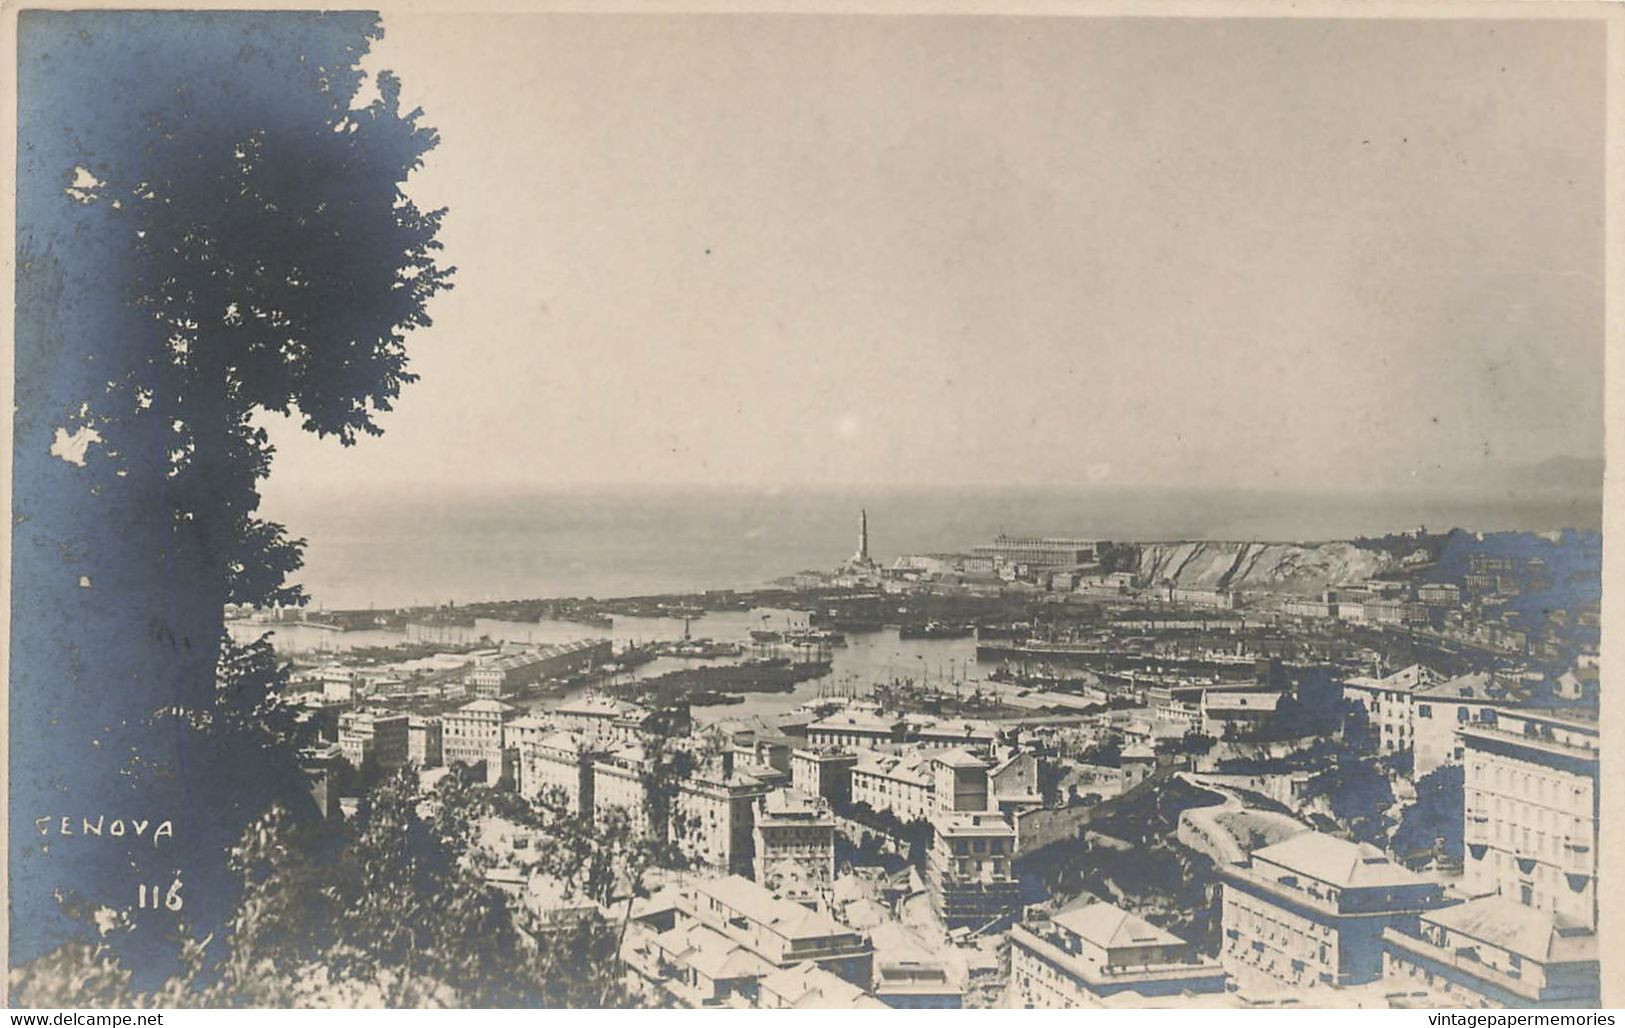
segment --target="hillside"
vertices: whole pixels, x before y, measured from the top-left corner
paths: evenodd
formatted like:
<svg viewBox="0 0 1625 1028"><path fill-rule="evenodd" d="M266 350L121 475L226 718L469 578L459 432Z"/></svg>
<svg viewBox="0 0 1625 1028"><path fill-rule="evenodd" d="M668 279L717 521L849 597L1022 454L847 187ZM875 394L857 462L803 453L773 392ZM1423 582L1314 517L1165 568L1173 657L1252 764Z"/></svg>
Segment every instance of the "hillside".
<svg viewBox="0 0 1625 1028"><path fill-rule="evenodd" d="M1349 542L1300 544L1230 542L1173 542L1142 544L1137 571L1142 580L1157 583L1168 582L1179 588L1208 590L1227 589L1310 595L1340 584L1363 580L1395 566L1394 558L1385 552L1360 548Z"/></svg>

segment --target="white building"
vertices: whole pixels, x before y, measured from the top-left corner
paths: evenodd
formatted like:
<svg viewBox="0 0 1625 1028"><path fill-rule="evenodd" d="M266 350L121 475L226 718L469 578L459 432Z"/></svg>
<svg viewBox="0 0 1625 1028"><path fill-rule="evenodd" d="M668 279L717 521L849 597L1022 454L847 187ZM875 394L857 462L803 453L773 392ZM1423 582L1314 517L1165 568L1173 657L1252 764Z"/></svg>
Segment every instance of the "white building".
<svg viewBox="0 0 1625 1028"><path fill-rule="evenodd" d="M757 802L753 827L754 846L752 876L755 881L779 895L798 900L827 898L835 877L835 824L827 800L789 787L766 793Z"/></svg>
<svg viewBox="0 0 1625 1028"><path fill-rule="evenodd" d="M1024 1008L1059 1009L1102 1007L1114 996L1142 1002L1157 997L1182 997L1224 993L1227 975L1215 959L1197 954L1191 944L1108 902L1096 902L1057 914L1045 921L1037 920L1016 925L1010 933L1011 955L1010 987L1013 1004Z"/></svg>
<svg viewBox="0 0 1625 1028"><path fill-rule="evenodd" d="M1423 913L1416 933L1385 930L1385 980L1390 992L1421 993L1426 999L1412 1004L1444 1008L1498 1008L1507 1007L1594 1008L1600 1005L1600 967L1595 933L1575 925L1560 925L1549 915L1497 894Z"/></svg>
<svg viewBox="0 0 1625 1028"><path fill-rule="evenodd" d="M594 752L588 740L569 732L555 731L535 740L528 741L520 746L520 773L518 787L522 795L534 800L554 789L561 791L568 812L578 816L592 816L594 809Z"/></svg>
<svg viewBox="0 0 1625 1028"><path fill-rule="evenodd" d="M941 812L932 817L933 841L927 860L926 878L934 905L947 926L981 928L992 922L1014 915L1020 905L1020 883L1013 866L1016 847L1016 832L1010 821L1001 814L989 812Z"/></svg>
<svg viewBox="0 0 1625 1028"><path fill-rule="evenodd" d="M1499 712L1494 722L1470 722L1458 728L1464 747L1466 812L1464 886L1472 894L1498 894L1552 916L1559 926L1574 925L1595 928L1598 919L1599 733L1595 712L1579 709L1554 711L1521 710Z"/></svg>
<svg viewBox="0 0 1625 1028"><path fill-rule="evenodd" d="M1493 723L1500 712L1528 705L1530 690L1520 681L1502 679L1485 672L1464 675L1424 687L1413 693L1414 729L1414 754L1413 777L1419 779L1442 765L1463 763L1465 744L1457 731L1463 725L1484 722Z"/></svg>
<svg viewBox="0 0 1625 1028"><path fill-rule="evenodd" d="M1364 984L1382 977L1383 930L1391 927L1413 932L1420 913L1441 903L1442 887L1391 861L1381 850L1310 831L1253 851L1246 865L1224 865L1221 962L1236 977L1262 976L1299 987L1336 987Z"/></svg>
<svg viewBox="0 0 1625 1028"><path fill-rule="evenodd" d="M1414 745L1414 705L1413 694L1439 680L1437 673L1421 665L1412 665L1382 678L1356 677L1345 680L1343 687L1343 698L1364 707L1376 746L1384 754L1411 751Z"/></svg>
<svg viewBox="0 0 1625 1028"><path fill-rule="evenodd" d="M888 811L905 823L929 818L935 809L935 777L930 756L919 752L903 756L875 753L864 751L851 771L851 799L853 803L862 803L877 811Z"/></svg>
<svg viewBox="0 0 1625 1028"><path fill-rule="evenodd" d="M443 754L446 763L472 766L485 762L489 771L494 768L500 769L504 759L504 745L503 726L520 714L519 709L496 699L479 699L467 704L443 716Z"/></svg>
<svg viewBox="0 0 1625 1028"><path fill-rule="evenodd" d="M614 812L623 812L633 836L647 836L651 829L647 778L653 767L640 743L627 743L610 752L596 754L592 766L592 810L595 824L601 827L608 823Z"/></svg>

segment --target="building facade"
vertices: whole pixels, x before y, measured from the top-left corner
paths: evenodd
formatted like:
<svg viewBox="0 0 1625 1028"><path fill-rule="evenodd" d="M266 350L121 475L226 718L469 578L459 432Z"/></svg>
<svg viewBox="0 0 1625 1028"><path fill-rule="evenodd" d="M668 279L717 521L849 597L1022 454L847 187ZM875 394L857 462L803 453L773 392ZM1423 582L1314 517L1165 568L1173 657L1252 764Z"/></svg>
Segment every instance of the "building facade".
<svg viewBox="0 0 1625 1028"><path fill-rule="evenodd" d="M382 770L389 771L405 766L409 759L409 720L406 714L390 714L374 711L349 711L339 717L339 744L344 758L356 768L360 768L365 760L371 757Z"/></svg>
<svg viewBox="0 0 1625 1028"><path fill-rule="evenodd" d="M594 809L594 760L596 755L583 737L557 730L536 740L521 744L519 748L520 758L519 791L528 799L535 800L550 794L553 789L562 795L566 809L576 816L592 816Z"/></svg>
<svg viewBox="0 0 1625 1028"><path fill-rule="evenodd" d="M1221 963L1235 976L1261 976L1299 987L1341 987L1373 982L1382 976L1383 931L1390 927L1413 933L1420 914L1442 902L1442 887L1389 860L1380 850L1311 831L1253 851L1247 864L1223 866Z"/></svg>
<svg viewBox="0 0 1625 1028"><path fill-rule="evenodd" d="M1458 727L1464 750L1465 859L1464 886L1469 893L1498 895L1552 916L1558 924L1595 928L1598 920L1599 733L1595 712L1579 710L1521 710L1500 712L1494 722L1471 722Z"/></svg>
<svg viewBox="0 0 1625 1028"><path fill-rule="evenodd" d="M641 743L627 743L609 752L598 753L592 758L591 799L594 823L601 828L609 824L612 817L625 815L630 833L635 837L646 837L652 829L647 780L652 768Z"/></svg>
<svg viewBox="0 0 1625 1028"><path fill-rule="evenodd" d="M932 818L933 842L928 854L926 879L934 906L949 928L964 927L978 928L1010 918L1019 909L1020 884L1013 868L1017 833L1005 816L990 812L940 813Z"/></svg>
<svg viewBox="0 0 1625 1028"><path fill-rule="evenodd" d="M1443 765L1462 765L1465 755L1465 744L1457 730L1466 724L1494 723L1500 712L1528 705L1530 692L1520 682L1503 680L1485 671L1461 676L1420 689L1413 695L1414 715L1414 746L1413 777L1418 779Z"/></svg>
<svg viewBox="0 0 1625 1028"><path fill-rule="evenodd" d="M854 765L851 776L851 798L853 803L862 803L877 811L887 811L905 823L929 818L936 810L935 777L928 754L916 753L905 756L864 753Z"/></svg>
<svg viewBox="0 0 1625 1028"><path fill-rule="evenodd" d="M443 765L443 723L439 717L414 716L409 719L408 728L408 758L420 768L433 768Z"/></svg>
<svg viewBox="0 0 1625 1028"><path fill-rule="evenodd" d="M799 901L827 898L835 878L835 823L827 801L821 797L791 788L781 788L765 794L757 802L753 826L753 879L776 894Z"/></svg>
<svg viewBox="0 0 1625 1028"><path fill-rule="evenodd" d="M1421 1000L1415 1004L1442 1008L1479 1007L1593 1008L1600 1005L1600 971L1596 934L1578 925L1560 925L1545 913L1498 895L1489 895L1422 914L1415 934L1390 928L1384 932L1385 980L1393 993L1406 993Z"/></svg>
<svg viewBox="0 0 1625 1028"><path fill-rule="evenodd" d="M1384 753L1410 752L1414 748L1415 716L1414 693L1439 681L1439 676L1430 669L1420 665L1412 665L1384 677L1357 677L1346 680L1343 686L1343 698L1360 706L1365 712L1371 734L1370 741L1377 750Z"/></svg>
<svg viewBox="0 0 1625 1028"><path fill-rule="evenodd" d="M504 750L504 725L519 715L519 709L495 699L478 699L443 716L443 754L446 763L473 766L484 762L488 769L502 766Z"/></svg>
<svg viewBox="0 0 1625 1028"><path fill-rule="evenodd" d="M805 793L823 797L836 807L843 807L852 800L852 775L859 758L856 752L839 748L818 747L814 748L797 748L792 751L790 765L792 787Z"/></svg>
<svg viewBox="0 0 1625 1028"><path fill-rule="evenodd" d="M745 771L718 767L692 774L680 783L673 806L671 838L690 861L730 874L748 876L752 872L754 849L753 822L756 802L769 792L771 786Z"/></svg>
<svg viewBox="0 0 1625 1028"><path fill-rule="evenodd" d="M1189 943L1112 904L1097 901L1082 908L1015 925L1010 934L1010 994L1014 1006L1041 1009L1099 1008L1110 996L1138 999L1223 993L1228 976L1217 960L1197 954Z"/></svg>

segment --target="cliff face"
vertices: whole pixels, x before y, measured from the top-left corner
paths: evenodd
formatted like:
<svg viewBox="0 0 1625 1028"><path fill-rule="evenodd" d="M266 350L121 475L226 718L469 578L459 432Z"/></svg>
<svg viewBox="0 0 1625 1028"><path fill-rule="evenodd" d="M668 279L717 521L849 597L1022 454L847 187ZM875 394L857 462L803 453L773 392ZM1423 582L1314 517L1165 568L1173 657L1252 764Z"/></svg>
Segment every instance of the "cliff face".
<svg viewBox="0 0 1625 1028"><path fill-rule="evenodd" d="M1395 566L1395 558L1383 552L1358 548L1351 543L1337 542L1309 545L1232 542L1143 543L1137 571L1142 581L1157 584L1167 581L1179 588L1209 590L1226 589L1312 595L1330 587L1365 579Z"/></svg>

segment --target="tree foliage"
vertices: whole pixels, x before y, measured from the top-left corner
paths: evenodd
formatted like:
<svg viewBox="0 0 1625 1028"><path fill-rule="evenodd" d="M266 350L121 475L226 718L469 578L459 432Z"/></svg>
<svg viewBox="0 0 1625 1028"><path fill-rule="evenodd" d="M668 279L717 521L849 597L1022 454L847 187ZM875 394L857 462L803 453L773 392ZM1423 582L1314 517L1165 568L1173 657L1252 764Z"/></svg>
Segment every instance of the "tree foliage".
<svg viewBox="0 0 1625 1028"><path fill-rule="evenodd" d="M112 946L81 943L67 945L12 974L12 989L20 1004L42 1006L92 1002L110 1006L403 1007L529 1006L633 1006L644 998L628 988L618 953L626 924L618 901L624 888L641 888L642 861L622 861L635 847L609 825L595 832L588 823L548 804L532 805L513 794L480 789L451 776L430 796L420 795L413 770L386 777L368 793L354 822L328 826L299 819L277 806L254 821L230 853L230 865L242 888L221 936L187 940L180 969L150 991L136 987ZM572 883L594 902L582 916L549 922L486 883L490 860L478 848L476 827L486 817L501 817L538 830L542 872Z"/></svg>
<svg viewBox="0 0 1625 1028"><path fill-rule="evenodd" d="M237 889L224 856L246 825L276 803L297 819L310 812L294 756L300 735L275 699L283 674L268 646L234 646L223 632L225 604L297 605L301 542L257 511L274 453L261 420L277 412L345 445L382 429L379 419L409 382L406 335L429 324L427 302L451 283L436 240L444 211L420 209L403 187L439 139L400 103L399 81L381 73L370 97L359 61L383 32L373 14L32 11L20 18L15 581L26 584L13 626L11 701L14 764L33 773L13 779L9 894L15 959L35 957L72 938L90 946L84 926L63 922L56 895L89 912L129 912L139 882L184 882L187 919L207 936L222 929ZM173 842L160 850L134 843L49 847L32 828L37 816L108 811L175 824ZM171 974L180 936L175 919L143 911L125 949L137 986Z"/></svg>

